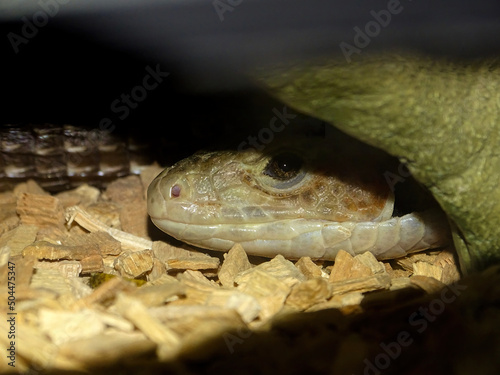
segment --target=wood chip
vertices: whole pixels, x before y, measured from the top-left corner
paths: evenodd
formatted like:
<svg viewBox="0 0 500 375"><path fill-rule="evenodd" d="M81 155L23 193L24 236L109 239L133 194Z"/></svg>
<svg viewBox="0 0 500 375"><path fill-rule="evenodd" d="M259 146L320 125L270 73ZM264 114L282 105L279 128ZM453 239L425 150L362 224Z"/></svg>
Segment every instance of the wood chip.
<svg viewBox="0 0 500 375"><path fill-rule="evenodd" d="M191 332L196 332L200 326L203 326L210 321L214 322L221 321L229 321L231 326L235 326L244 327L238 314L232 309L226 309L214 306L165 306L149 309L150 314L170 327L174 331L180 335L184 335Z"/></svg>
<svg viewBox="0 0 500 375"><path fill-rule="evenodd" d="M153 244L152 241L125 232L114 228L109 227L104 224L91 215L85 210L78 206L74 206L66 209L66 217L69 226L74 221L90 232L106 232L121 243L123 248L127 250L136 251L147 249L151 249Z"/></svg>
<svg viewBox="0 0 500 375"><path fill-rule="evenodd" d="M461 276L459 268L457 264L446 264L443 268L443 272L441 280L444 284L451 284L456 282L460 280Z"/></svg>
<svg viewBox="0 0 500 375"><path fill-rule="evenodd" d="M257 299L249 294L238 292L234 290L227 290L221 289L210 294L206 300L205 305L220 307L224 309L234 309L245 323L250 323L258 317L261 311L261 307Z"/></svg>
<svg viewBox="0 0 500 375"><path fill-rule="evenodd" d="M36 241L32 245L26 246L22 252L22 256L33 256L38 259L55 260L67 259L70 260L80 260L91 255L101 255L98 246L94 244L70 246L53 244L45 241Z"/></svg>
<svg viewBox="0 0 500 375"><path fill-rule="evenodd" d="M443 275L443 270L441 267L427 263L428 262L418 261L413 264L414 274L415 275L431 277L435 278L437 280L441 280Z"/></svg>
<svg viewBox="0 0 500 375"><path fill-rule="evenodd" d="M301 311L305 310L318 303L324 302L332 296L332 286L326 279L319 277L321 278L310 279L295 285L292 288L290 294L286 300L286 304L295 308Z"/></svg>
<svg viewBox="0 0 500 375"><path fill-rule="evenodd" d="M354 257L345 251L340 250L336 257L336 259L331 271L329 279L330 282L335 282L343 280L366 277L371 276L374 274L369 266L366 265L357 258Z"/></svg>
<svg viewBox="0 0 500 375"><path fill-rule="evenodd" d="M218 258L211 257L201 254L197 256L192 256L183 258L171 259L167 260L166 264L168 269L193 270L204 270L208 269L210 270L214 270L218 269L220 262Z"/></svg>
<svg viewBox="0 0 500 375"><path fill-rule="evenodd" d="M124 293L120 293L117 298L115 305L116 309L146 335L149 339L157 344L163 344L173 349L179 346L180 342L178 335L164 325L161 324L158 320L151 316L145 306L138 299L125 295Z"/></svg>
<svg viewBox="0 0 500 375"><path fill-rule="evenodd" d="M412 285L412 284L409 277L395 277L391 278L391 285L390 289L391 291L401 289L407 288Z"/></svg>
<svg viewBox="0 0 500 375"><path fill-rule="evenodd" d="M87 213L107 226L113 228L120 230L122 229L121 225L120 216L121 207L117 204L112 202L100 201L90 205L85 209Z"/></svg>
<svg viewBox="0 0 500 375"><path fill-rule="evenodd" d="M377 274L384 273L386 272L384 264L376 259L372 252L365 252L354 257L355 261L360 261L358 262L366 266L370 269L372 275Z"/></svg>
<svg viewBox="0 0 500 375"><path fill-rule="evenodd" d="M265 272L282 281L290 287L298 283L306 280L305 276L300 271L291 261L286 259L282 255L278 255L274 257L274 258L267 262L262 263L255 267L255 269Z"/></svg>
<svg viewBox="0 0 500 375"><path fill-rule="evenodd" d="M16 211L16 199L14 195L10 194L2 193L0 196L0 235L13 229L19 224L20 220L18 215Z"/></svg>
<svg viewBox="0 0 500 375"><path fill-rule="evenodd" d="M258 317L264 322L276 314L281 310L290 291L290 287L286 282L275 277L255 267L242 273L235 278L235 281L238 285L238 290L255 297L261 306L261 311Z"/></svg>
<svg viewBox="0 0 500 375"><path fill-rule="evenodd" d="M227 254L224 254L224 261L222 264L218 274L219 280L223 286L230 287L234 287L234 280L236 276L242 272L247 270L251 268L252 266L249 261L246 253L243 248L240 244L235 244L229 251Z"/></svg>
<svg viewBox="0 0 500 375"><path fill-rule="evenodd" d="M306 312L311 312L334 308L337 309L342 309L348 307L355 307L359 306L364 298L364 295L360 292L351 292L345 294L335 295L330 299L326 302L316 304L307 309Z"/></svg>
<svg viewBox="0 0 500 375"><path fill-rule="evenodd" d="M88 285L86 279L80 277L78 278L70 278L69 277L68 282L72 290L73 294L77 300L89 296L93 292L92 288Z"/></svg>
<svg viewBox="0 0 500 375"><path fill-rule="evenodd" d="M186 291L186 286L174 278L174 282L164 283L165 284L156 285L144 286L128 294L132 297L135 298L148 307L156 306L160 306L166 303L167 301L172 300L172 297L177 296L185 295Z"/></svg>
<svg viewBox="0 0 500 375"><path fill-rule="evenodd" d="M25 193L21 193L18 198L16 210L22 223L35 225L40 227L47 226L63 226L64 222L64 210L58 199L49 195L44 195Z"/></svg>
<svg viewBox="0 0 500 375"><path fill-rule="evenodd" d="M102 272L104 271L104 267L103 258L100 254L93 254L95 255L90 255L82 259L81 259L80 263L81 267L81 273L84 274L88 274L96 272Z"/></svg>
<svg viewBox="0 0 500 375"><path fill-rule="evenodd" d="M161 261L159 259L153 258L153 265L151 269L146 275L147 279L149 282L154 281L159 279L164 275L166 274L167 270L166 265Z"/></svg>
<svg viewBox="0 0 500 375"><path fill-rule="evenodd" d="M203 255L208 257L208 255L198 252L190 251L185 249L181 247L175 246L165 242L161 241L154 241L152 244L152 249L156 258L166 263L168 261L172 259L184 258L188 258L197 255Z"/></svg>
<svg viewBox="0 0 500 375"><path fill-rule="evenodd" d="M59 346L59 354L84 368L88 366L108 366L128 358L128 360L154 354L157 345L140 332L132 332L128 333L122 332L111 332L106 334L84 339L76 340L64 343Z"/></svg>
<svg viewBox="0 0 500 375"><path fill-rule="evenodd" d="M39 323L41 331L47 335L57 345L76 339L87 338L99 335L104 332L105 324L96 312L89 309L85 309L77 311L56 311L43 308L39 311Z"/></svg>
<svg viewBox="0 0 500 375"><path fill-rule="evenodd" d="M207 279L200 271L187 270L181 274L177 275L177 279L189 286L200 289L207 290L219 289L221 287L213 281Z"/></svg>
<svg viewBox="0 0 500 375"><path fill-rule="evenodd" d="M320 277L327 276L327 274L317 265L312 261L310 257L301 257L295 264L295 265L307 279L314 279Z"/></svg>
<svg viewBox="0 0 500 375"><path fill-rule="evenodd" d="M17 198L13 191L2 191L4 192L0 192L0 205L7 204L16 204Z"/></svg>
<svg viewBox="0 0 500 375"><path fill-rule="evenodd" d="M433 264L428 264L430 263L420 261L413 264L414 271L414 275L432 277L444 283L445 284L449 284L458 281L460 278L460 274L457 266L454 261L453 256L448 257L444 256L440 258L435 260Z"/></svg>
<svg viewBox="0 0 500 375"><path fill-rule="evenodd" d="M94 233L73 234L62 239L61 241L63 245L71 246L84 245L94 245L98 247L99 251L102 255L117 255L121 254L121 243L105 232L92 232Z"/></svg>
<svg viewBox="0 0 500 375"><path fill-rule="evenodd" d="M334 295L347 293L356 291L361 293L389 288L391 283L390 275L385 274L380 274L358 278L344 280L331 283L333 288L333 293Z"/></svg>
<svg viewBox="0 0 500 375"><path fill-rule="evenodd" d="M412 276L410 279L411 284L412 284L422 289L429 294L437 293L445 287L445 284L432 277L431 277L416 275L417 276Z"/></svg>
<svg viewBox="0 0 500 375"><path fill-rule="evenodd" d="M37 234L36 239L38 241L45 241L58 244L68 235L68 232L66 228L62 227L42 227L44 228L40 228Z"/></svg>
<svg viewBox="0 0 500 375"><path fill-rule="evenodd" d="M79 276L82 270L82 265L79 261L69 260L65 260L57 262L38 261L36 264L36 269L38 270L43 269L47 269L56 270L60 272L63 277L68 278L74 278Z"/></svg>
<svg viewBox="0 0 500 375"><path fill-rule="evenodd" d="M449 249L445 249L437 255L432 263L433 264L443 267L446 265L451 264L456 264L456 260L457 254L453 251Z"/></svg>
<svg viewBox="0 0 500 375"><path fill-rule="evenodd" d="M38 263L35 257L24 257L18 256L12 257L11 255L10 261L14 263L16 268L16 288L26 287L30 285L31 280L35 267L37 267ZM4 280L8 280L5 277Z"/></svg>
<svg viewBox="0 0 500 375"><path fill-rule="evenodd" d="M178 335L183 337L181 350L192 352L192 349L200 345L205 348L203 355L206 353L207 346L205 345L208 339L219 339L224 333L231 332L242 332L249 333L249 330L235 310L212 306L166 306L148 309L151 315L163 323ZM165 354L159 352L159 355L165 356Z"/></svg>
<svg viewBox="0 0 500 375"><path fill-rule="evenodd" d="M11 260L10 254L10 250L6 247L0 247L0 288L4 288L7 287L8 283L8 276L9 268L8 268L10 264L9 263Z"/></svg>
<svg viewBox="0 0 500 375"><path fill-rule="evenodd" d="M74 307L76 309L90 306L92 304L101 304L113 299L114 299L119 292L125 291L132 292L136 287L131 283L126 281L119 277L114 277L102 284L94 290L91 294L84 297L78 300Z"/></svg>
<svg viewBox="0 0 500 375"><path fill-rule="evenodd" d="M445 249L435 257L433 264L438 266L442 268L443 270L442 276L440 280L445 284L451 284L459 281L461 277L459 267L457 263L457 256L455 252L449 249Z"/></svg>
<svg viewBox="0 0 500 375"><path fill-rule="evenodd" d="M148 286L167 284L170 283L176 283L179 281L178 278L167 274L163 274L162 276L155 280L149 281L144 285L145 288L150 287Z"/></svg>
<svg viewBox="0 0 500 375"><path fill-rule="evenodd" d="M122 210L120 212L120 219L122 230L128 233L144 238L149 238L148 233L148 229L150 221L148 215L146 202L143 200L139 201L135 200L123 206Z"/></svg>
<svg viewBox="0 0 500 375"><path fill-rule="evenodd" d="M220 262L219 258L212 257L206 254L194 251L190 251L161 241L156 241L152 243L154 257L164 262L167 269L178 270L209 270L216 271L219 267Z"/></svg>
<svg viewBox="0 0 500 375"><path fill-rule="evenodd" d="M430 255L424 252L422 253L414 253L404 257L396 259L395 261L398 265L407 270L412 271L413 271L413 264L416 262L421 261L426 262L432 264L434 260L436 257L436 255Z"/></svg>
<svg viewBox="0 0 500 375"><path fill-rule="evenodd" d="M97 202L100 196L100 190L94 187L84 184L74 189L62 192L55 195L60 201L64 208L79 205L83 207L88 207L88 206Z"/></svg>
<svg viewBox="0 0 500 375"><path fill-rule="evenodd" d="M10 251L11 256L16 256L21 254L23 249L35 241L39 228L34 225L22 224L17 227L5 233L0 236L0 247L8 247Z"/></svg>
<svg viewBox="0 0 500 375"><path fill-rule="evenodd" d="M16 346L16 360L20 357L28 358L30 361L29 366L31 370L34 367L39 368L45 371L49 369L59 368L67 370L81 370L81 368L64 359L57 356L59 350L56 344L55 344L44 334L38 328L36 329L26 324L22 330L16 330L16 341L23 344ZM7 338L7 325L0 325L0 334ZM23 373L28 373L29 369L27 367ZM18 368L18 361L16 361L16 371Z"/></svg>
<svg viewBox="0 0 500 375"><path fill-rule="evenodd" d="M121 255L115 260L114 265L115 269L119 271L122 276L130 278L136 278L144 274L152 269L153 265L153 254L152 250L145 250L141 251L131 252L126 252Z"/></svg>
<svg viewBox="0 0 500 375"><path fill-rule="evenodd" d="M103 198L112 202L122 205L126 204L131 201L138 199L139 200L144 200L144 189L141 181L139 176L134 175L131 175L112 181L107 187L103 194Z"/></svg>
<svg viewBox="0 0 500 375"><path fill-rule="evenodd" d="M65 294L71 294L72 291L65 277L61 273L58 269L45 269L41 268L36 270L36 272L32 275L30 287L33 288L41 288L50 290L60 295Z"/></svg>
<svg viewBox="0 0 500 375"><path fill-rule="evenodd" d="M391 261L387 262L384 262L385 270L391 277L392 278L398 278L405 277L407 278L411 276L413 272L413 270L409 270L401 268L398 264L394 263L395 268L393 268L389 262L393 262Z"/></svg>
<svg viewBox="0 0 500 375"><path fill-rule="evenodd" d="M222 336L230 332L250 332L241 319L237 312L231 309L215 308L205 310L205 316L186 316L179 321L172 322L166 326L172 326L172 330L179 330L183 329L183 339L178 351L173 351L169 346L163 345L159 346L157 354L160 360L167 360L172 361L178 358L178 353L189 353L189 356L194 359L199 358L206 358L207 352L210 353L212 348L207 346L207 342L220 342Z"/></svg>
<svg viewBox="0 0 500 375"><path fill-rule="evenodd" d="M120 217L121 227L123 231L133 234L137 236L147 238L148 236L148 227L149 219L147 213L147 206L145 200L145 195L142 183L138 176L132 175L111 182L103 195L104 199L108 199L112 202L117 203L121 206Z"/></svg>

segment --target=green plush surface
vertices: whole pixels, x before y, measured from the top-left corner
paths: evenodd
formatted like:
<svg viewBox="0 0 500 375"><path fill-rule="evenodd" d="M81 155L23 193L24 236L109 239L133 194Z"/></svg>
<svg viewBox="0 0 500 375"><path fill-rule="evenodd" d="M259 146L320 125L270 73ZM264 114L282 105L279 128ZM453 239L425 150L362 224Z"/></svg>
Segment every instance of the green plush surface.
<svg viewBox="0 0 500 375"><path fill-rule="evenodd" d="M256 75L270 93L295 109L329 122L343 131L371 145L382 148L406 163L413 175L428 188L445 211L455 229L454 238L463 271L469 272L481 269L500 260L500 65L499 60L455 61L432 59L420 56L386 54L378 56L362 56L349 64L344 60L327 60L276 67L259 71Z"/></svg>

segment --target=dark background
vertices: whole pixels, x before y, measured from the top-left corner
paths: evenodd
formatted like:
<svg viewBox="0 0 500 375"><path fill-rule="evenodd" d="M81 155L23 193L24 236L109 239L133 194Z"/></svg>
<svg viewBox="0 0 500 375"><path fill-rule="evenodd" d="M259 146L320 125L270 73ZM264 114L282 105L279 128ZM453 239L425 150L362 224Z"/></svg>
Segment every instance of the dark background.
<svg viewBox="0 0 500 375"><path fill-rule="evenodd" d="M62 5L55 0L42 2L55 14L51 15L36 1L18 1L4 0L0 6L0 54L1 58L0 85L2 92L0 123L68 123L96 129L103 118L110 118L118 131L130 130L157 143L156 148L170 148L177 159L248 124L258 129L268 125L274 106L244 73L249 69L258 66L295 59L306 59L321 55L342 55L339 45L342 41L352 44L356 26L362 28L373 18L369 11L387 10L388 1L331 1L221 0L218 4L233 9L219 16L212 1L91 1L73 0ZM495 55L500 49L500 3L496 1L433 1L401 0L403 11L393 16L390 23L363 49L363 53L402 48L438 55L449 55L457 58ZM111 103L141 84L148 66L154 68L158 65L171 74L122 120L111 108ZM42 11L47 15L46 25L37 28L36 35L26 38L27 43L19 44L17 54L9 38L9 32L24 38L23 27L37 20L44 22Z"/></svg>

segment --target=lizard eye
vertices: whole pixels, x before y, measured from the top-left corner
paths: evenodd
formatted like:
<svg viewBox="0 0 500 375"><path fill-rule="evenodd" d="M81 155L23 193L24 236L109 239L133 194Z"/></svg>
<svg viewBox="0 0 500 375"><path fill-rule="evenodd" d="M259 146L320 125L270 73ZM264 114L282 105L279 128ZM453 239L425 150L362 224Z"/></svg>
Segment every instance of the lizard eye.
<svg viewBox="0 0 500 375"><path fill-rule="evenodd" d="M282 153L273 157L268 163L263 172L265 174L273 178L281 181L290 180L298 175L302 167L303 161L299 156L291 153Z"/></svg>

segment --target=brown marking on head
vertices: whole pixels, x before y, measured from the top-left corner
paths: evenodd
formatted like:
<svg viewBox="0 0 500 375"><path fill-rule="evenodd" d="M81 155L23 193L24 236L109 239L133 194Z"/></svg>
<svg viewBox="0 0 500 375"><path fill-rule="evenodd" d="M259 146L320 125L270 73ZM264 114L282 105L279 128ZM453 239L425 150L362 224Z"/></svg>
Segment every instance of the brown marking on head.
<svg viewBox="0 0 500 375"><path fill-rule="evenodd" d="M300 194L303 201L308 204L314 204L316 201L316 195L312 189L307 189Z"/></svg>

